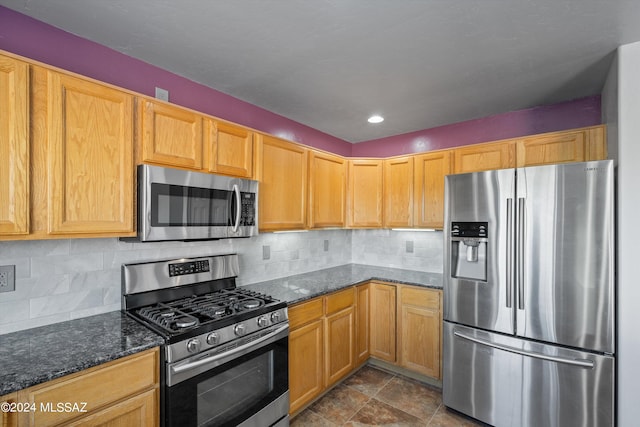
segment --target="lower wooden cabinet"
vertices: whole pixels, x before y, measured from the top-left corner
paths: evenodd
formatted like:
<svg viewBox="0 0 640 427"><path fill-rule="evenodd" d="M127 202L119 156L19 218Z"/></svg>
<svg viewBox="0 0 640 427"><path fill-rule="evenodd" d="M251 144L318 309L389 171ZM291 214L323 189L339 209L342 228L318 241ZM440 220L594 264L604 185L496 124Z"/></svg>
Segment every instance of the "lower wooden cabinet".
<svg viewBox="0 0 640 427"><path fill-rule="evenodd" d="M17 393L17 405L27 405L34 410L18 413L17 425L42 427L63 425L68 426L157 426L159 422L159 349L155 348L110 362L90 369L66 376L22 390ZM16 425L10 417L7 425L2 423L2 427Z"/></svg>
<svg viewBox="0 0 640 427"><path fill-rule="evenodd" d="M329 387L344 377L355 368L355 288L349 289L337 292L325 297L325 385Z"/></svg>
<svg viewBox="0 0 640 427"><path fill-rule="evenodd" d="M13 393L4 396L0 396L0 405L2 405L0 412L0 427L17 427L17 419L18 413L12 411L13 409L12 405L16 404L17 400L17 393Z"/></svg>
<svg viewBox="0 0 640 427"><path fill-rule="evenodd" d="M371 312L370 303L371 287L369 283L356 287L356 366L363 364L370 356L370 330Z"/></svg>
<svg viewBox="0 0 640 427"><path fill-rule="evenodd" d="M371 345L370 352L373 357L390 362L396 362L396 286L392 284L387 284L374 281L370 283L371 289L370 305L371 309L371 316L370 339Z"/></svg>

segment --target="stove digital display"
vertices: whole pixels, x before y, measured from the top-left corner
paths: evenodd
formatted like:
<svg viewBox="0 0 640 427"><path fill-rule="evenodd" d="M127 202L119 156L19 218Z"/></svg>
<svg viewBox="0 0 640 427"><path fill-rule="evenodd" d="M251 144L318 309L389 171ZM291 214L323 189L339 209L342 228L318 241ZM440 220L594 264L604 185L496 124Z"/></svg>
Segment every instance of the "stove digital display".
<svg viewBox="0 0 640 427"><path fill-rule="evenodd" d="M204 272L210 271L209 260L199 260L197 261L193 261L181 263L169 264L169 276L171 277Z"/></svg>

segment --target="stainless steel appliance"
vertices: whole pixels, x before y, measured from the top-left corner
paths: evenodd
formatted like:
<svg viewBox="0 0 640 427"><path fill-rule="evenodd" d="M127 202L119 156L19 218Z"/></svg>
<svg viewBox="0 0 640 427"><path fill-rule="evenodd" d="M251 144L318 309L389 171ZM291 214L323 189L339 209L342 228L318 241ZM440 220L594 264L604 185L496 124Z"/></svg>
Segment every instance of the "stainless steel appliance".
<svg viewBox="0 0 640 427"><path fill-rule="evenodd" d="M445 241L443 353L443 400L445 405L491 425L502 426L614 426L615 354L614 235L614 166L612 160L492 171L448 176L445 182Z"/></svg>
<svg viewBox="0 0 640 427"><path fill-rule="evenodd" d="M138 170L138 234L136 238L123 238L123 240L150 241L185 240L199 240L248 237L258 234L258 182L250 180L149 165L139 165Z"/></svg>
<svg viewBox="0 0 640 427"><path fill-rule="evenodd" d="M122 266L123 307L128 314L165 338L161 360L161 419L165 427L186 426L285 426L289 425L288 356L289 327L286 304L263 294L235 287L235 278L239 272L237 254L228 255L128 264Z"/></svg>

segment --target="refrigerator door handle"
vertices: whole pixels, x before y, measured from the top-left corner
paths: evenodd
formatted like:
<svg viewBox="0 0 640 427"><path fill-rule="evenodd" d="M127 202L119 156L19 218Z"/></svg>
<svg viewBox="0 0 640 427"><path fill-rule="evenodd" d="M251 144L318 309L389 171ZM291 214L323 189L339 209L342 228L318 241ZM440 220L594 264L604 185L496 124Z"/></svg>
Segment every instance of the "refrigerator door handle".
<svg viewBox="0 0 640 427"><path fill-rule="evenodd" d="M506 265L507 284L506 289L506 307L511 309L513 299L512 295L513 287L513 229L513 198L507 198L507 251L508 253Z"/></svg>
<svg viewBox="0 0 640 427"><path fill-rule="evenodd" d="M524 310L524 238L524 234L525 225L524 227L525 213L525 198L519 198L518 201L517 242L517 256L516 260L518 295L518 309Z"/></svg>
<svg viewBox="0 0 640 427"><path fill-rule="evenodd" d="M587 359L570 359L524 350L510 346L488 341L470 336L458 331L454 331L455 336L478 344L517 354L524 356L545 360L558 363L562 363L574 366L590 369L594 369L594 361Z"/></svg>

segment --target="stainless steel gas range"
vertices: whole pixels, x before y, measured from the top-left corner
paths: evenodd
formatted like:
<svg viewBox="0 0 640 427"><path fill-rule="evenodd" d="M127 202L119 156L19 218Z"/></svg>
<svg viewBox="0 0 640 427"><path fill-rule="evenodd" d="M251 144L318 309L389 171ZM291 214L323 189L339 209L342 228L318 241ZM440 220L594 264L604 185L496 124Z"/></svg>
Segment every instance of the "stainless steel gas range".
<svg viewBox="0 0 640 427"><path fill-rule="evenodd" d="M266 295L236 287L235 279L239 271L237 254L157 261L122 265L123 306L126 313L164 337L161 372L161 419L165 427L184 426L287 426L289 403L288 380L288 342L289 328L286 304Z"/></svg>

